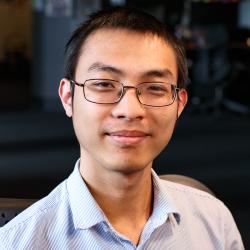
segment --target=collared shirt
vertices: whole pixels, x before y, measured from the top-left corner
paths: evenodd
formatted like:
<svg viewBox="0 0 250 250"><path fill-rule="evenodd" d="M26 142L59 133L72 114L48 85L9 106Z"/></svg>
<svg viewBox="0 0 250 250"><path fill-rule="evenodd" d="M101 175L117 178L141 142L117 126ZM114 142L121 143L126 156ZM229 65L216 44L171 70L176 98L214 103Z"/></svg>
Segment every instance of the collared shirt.
<svg viewBox="0 0 250 250"><path fill-rule="evenodd" d="M188 249L192 250L199 249L214 249L219 250L226 249L239 250L244 249L240 235L231 214L221 201L204 192L178 184L162 180L152 171L154 191L154 202L152 214L145 225L141 235L139 244L136 246L128 239L119 233L113 228L89 191L80 174L78 161L72 174L46 197L34 204L16 217L6 225L0 229L0 249L16 250L29 249L91 249L95 250L148 249L155 249L159 250L164 249L180 250Z"/></svg>

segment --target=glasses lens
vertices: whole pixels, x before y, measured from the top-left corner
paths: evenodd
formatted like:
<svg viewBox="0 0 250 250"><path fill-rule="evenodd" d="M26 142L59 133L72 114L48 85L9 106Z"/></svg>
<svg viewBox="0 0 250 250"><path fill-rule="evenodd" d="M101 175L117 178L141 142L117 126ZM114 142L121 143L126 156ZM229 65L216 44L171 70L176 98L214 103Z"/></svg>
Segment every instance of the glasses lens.
<svg viewBox="0 0 250 250"><path fill-rule="evenodd" d="M113 80L103 79L93 79L91 80L87 80L84 85L84 95L87 100L93 102L103 104L109 104L114 103L118 101L122 93L122 84L118 82Z"/></svg>
<svg viewBox="0 0 250 250"><path fill-rule="evenodd" d="M168 83L143 83L137 86L138 92L138 97L141 103L146 105L153 106L166 106L172 104L175 99L176 94L174 86Z"/></svg>

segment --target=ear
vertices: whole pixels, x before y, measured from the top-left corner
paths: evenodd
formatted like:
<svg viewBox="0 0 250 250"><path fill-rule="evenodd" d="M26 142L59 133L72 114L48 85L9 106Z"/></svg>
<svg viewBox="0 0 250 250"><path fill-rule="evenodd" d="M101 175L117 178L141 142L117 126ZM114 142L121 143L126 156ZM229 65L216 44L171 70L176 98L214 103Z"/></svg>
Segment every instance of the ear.
<svg viewBox="0 0 250 250"><path fill-rule="evenodd" d="M65 110L67 116L70 117L72 116L73 110L73 104L71 92L70 81L68 79L64 78L60 81L60 83L58 91L62 104Z"/></svg>
<svg viewBox="0 0 250 250"><path fill-rule="evenodd" d="M186 90L184 89L180 89L178 93L178 108L177 113L178 111L178 117L180 116L186 105L188 100L188 95Z"/></svg>

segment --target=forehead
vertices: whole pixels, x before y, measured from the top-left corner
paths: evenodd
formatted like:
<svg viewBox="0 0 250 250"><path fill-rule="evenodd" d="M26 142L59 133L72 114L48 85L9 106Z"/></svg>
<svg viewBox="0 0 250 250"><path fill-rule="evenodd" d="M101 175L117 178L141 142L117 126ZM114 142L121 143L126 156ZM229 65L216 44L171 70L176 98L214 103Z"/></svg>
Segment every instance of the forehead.
<svg viewBox="0 0 250 250"><path fill-rule="evenodd" d="M82 47L77 66L76 74L79 68L83 71L87 70L93 63L102 63L116 67L128 73L130 72L137 73L154 69L166 69L173 73L175 79L177 76L177 71L176 56L174 51L170 44L169 44L162 38L152 34L132 31L125 29L100 29L91 34L87 39Z"/></svg>

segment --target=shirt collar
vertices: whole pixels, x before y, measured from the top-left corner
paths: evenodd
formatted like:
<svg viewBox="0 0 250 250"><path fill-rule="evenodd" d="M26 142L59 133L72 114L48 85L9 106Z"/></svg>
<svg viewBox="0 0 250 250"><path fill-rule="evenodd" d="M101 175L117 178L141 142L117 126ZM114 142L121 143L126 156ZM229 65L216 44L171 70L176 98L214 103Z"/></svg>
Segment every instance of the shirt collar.
<svg viewBox="0 0 250 250"><path fill-rule="evenodd" d="M105 217L102 211L89 191L80 173L79 169L80 163L80 158L76 163L73 173L69 177L67 181L67 188L72 215L75 228L86 229L91 227L103 221L105 221Z"/></svg>
<svg viewBox="0 0 250 250"><path fill-rule="evenodd" d="M152 170L152 177L154 189L154 205L153 210L152 217L156 216L155 220L160 224L163 224L167 219L171 220L169 221L175 225L180 223L180 213L176 208L174 200L172 196L169 192L164 184L165 181L160 179L153 169Z"/></svg>
<svg viewBox="0 0 250 250"><path fill-rule="evenodd" d="M80 159L76 162L74 170L67 180L67 188L72 215L75 228L87 229L93 226L105 221L109 224L104 214L89 191L80 173L79 169L80 163ZM170 221L175 219L176 220L171 222L174 224L179 223L180 217L178 212L174 205L173 199L165 189L164 185L153 169L152 171L152 177L154 188L154 199L153 212L150 219L156 227L164 223L168 218Z"/></svg>

